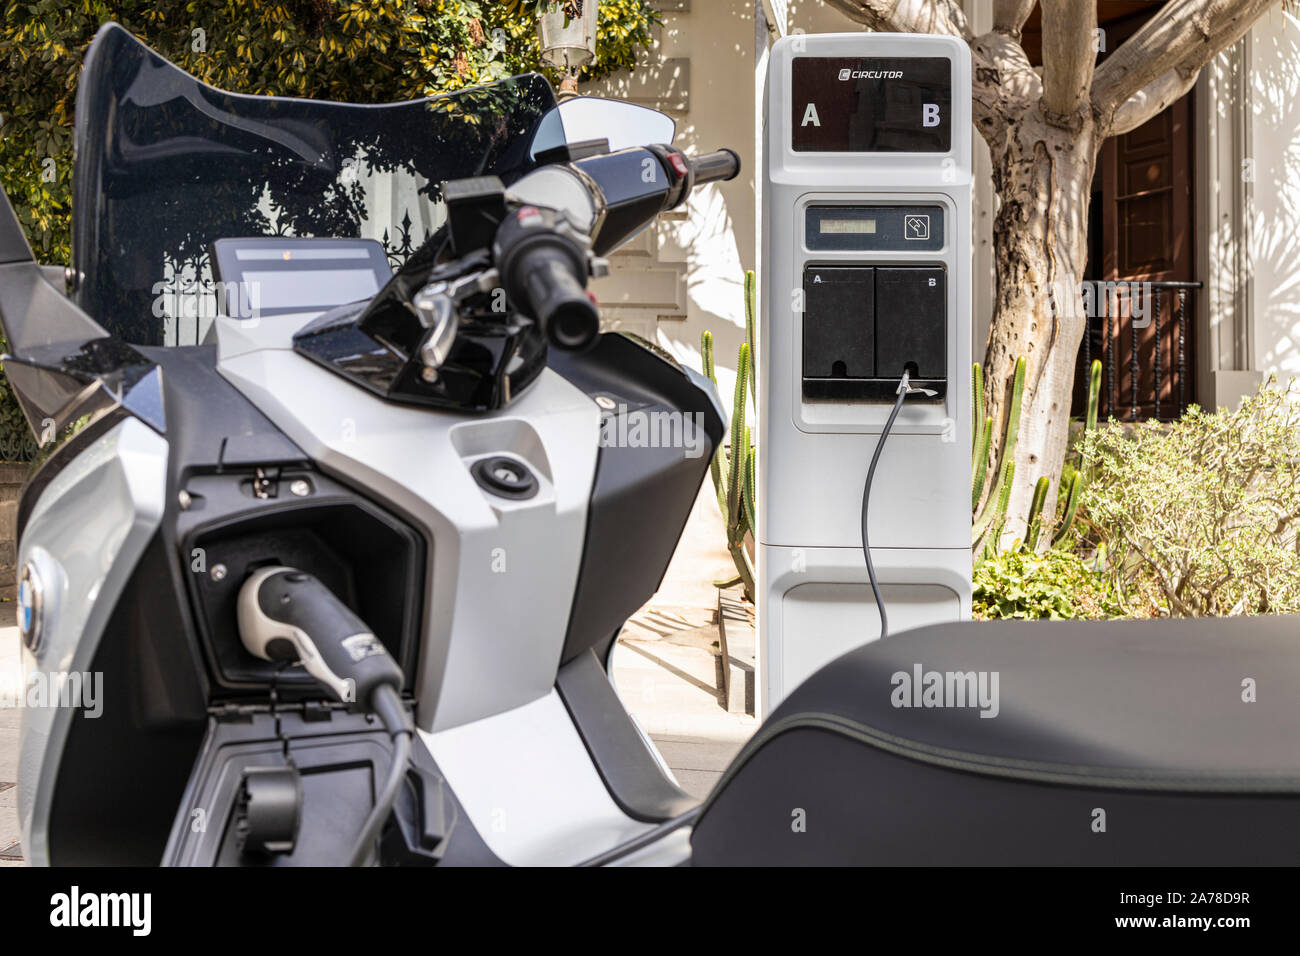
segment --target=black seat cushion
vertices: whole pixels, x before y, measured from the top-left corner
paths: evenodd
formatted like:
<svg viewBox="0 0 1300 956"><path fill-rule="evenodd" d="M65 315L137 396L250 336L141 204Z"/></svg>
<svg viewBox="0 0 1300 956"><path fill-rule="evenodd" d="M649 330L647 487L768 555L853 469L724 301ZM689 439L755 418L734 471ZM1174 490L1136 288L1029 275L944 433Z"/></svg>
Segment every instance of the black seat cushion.
<svg viewBox="0 0 1300 956"><path fill-rule="evenodd" d="M694 862L734 864L1235 864L1300 862L1300 619L1291 616L1154 622L952 624L911 631L853 650L816 673L781 704L737 758L708 800L693 835Z"/></svg>

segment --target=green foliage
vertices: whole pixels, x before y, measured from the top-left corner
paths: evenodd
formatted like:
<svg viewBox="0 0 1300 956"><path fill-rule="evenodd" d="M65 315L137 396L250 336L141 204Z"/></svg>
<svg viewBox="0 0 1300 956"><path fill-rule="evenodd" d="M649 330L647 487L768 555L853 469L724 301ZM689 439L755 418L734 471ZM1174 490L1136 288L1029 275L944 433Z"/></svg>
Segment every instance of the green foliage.
<svg viewBox="0 0 1300 956"><path fill-rule="evenodd" d="M720 587L743 583L746 598L753 602L755 573L745 542L746 534L756 537L755 481L756 477L755 450L746 421L747 404L751 401L757 406L755 375L752 358L755 331L756 283L754 271L747 271L745 277L746 340L739 348L730 432L731 436L730 451L719 447L710 464L710 473L726 526L727 546L738 572L737 578L716 583ZM716 383L712 333L706 330L702 333L701 346L703 373Z"/></svg>
<svg viewBox="0 0 1300 956"><path fill-rule="evenodd" d="M993 553L975 570L973 580L973 614L978 619L1089 619L1113 616L1118 609L1110 593L1105 576L1091 568L1074 552L1057 549L1036 553L1026 549L1007 549Z"/></svg>
<svg viewBox="0 0 1300 956"><path fill-rule="evenodd" d="M45 0L7 5L0 33L0 179L34 248L44 261L68 264L73 105L82 58L97 28L114 19L184 70L215 86L236 92L318 98L352 102L384 102L416 98L500 79L539 66L535 19L530 3L509 11L507 4L459 0L282 0L263 4L238 0L129 0L122 2ZM596 59L583 73L585 80L633 66L640 50L649 44L658 15L645 0L616 0L601 4Z"/></svg>
<svg viewBox="0 0 1300 956"><path fill-rule="evenodd" d="M1206 412L1194 406L1172 425L1150 422L1133 428L1114 422L1083 437L1080 449L1094 472L1083 494L1083 509L1097 539L1106 545L1106 565L1126 613L1160 613L1178 617L1300 612L1300 553L1297 549L1297 530L1300 526L1300 397L1269 380L1236 411Z"/></svg>
<svg viewBox="0 0 1300 956"><path fill-rule="evenodd" d="M37 452L37 445L6 377L0 376L0 461L29 461ZM4 338L0 336L0 349L5 347Z"/></svg>

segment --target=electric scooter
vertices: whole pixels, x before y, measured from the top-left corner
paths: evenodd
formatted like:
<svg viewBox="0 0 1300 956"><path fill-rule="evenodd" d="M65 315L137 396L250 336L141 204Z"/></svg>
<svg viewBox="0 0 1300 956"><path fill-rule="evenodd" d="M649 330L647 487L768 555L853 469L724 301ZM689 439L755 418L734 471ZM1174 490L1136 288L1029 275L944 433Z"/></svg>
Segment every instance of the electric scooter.
<svg viewBox="0 0 1300 956"><path fill-rule="evenodd" d="M619 699L607 666L620 627L657 589L726 425L712 384L645 340L602 330L588 284L615 250L703 185L737 176L739 160L729 149L691 157L673 146L673 120L646 108L587 97L560 102L535 74L415 103L365 106L230 94L202 84L109 23L89 49L78 95L72 269L38 266L7 200L0 205L0 317L9 346L4 368L41 448L19 506L19 624L32 679L52 688L99 680L102 707L30 707L24 712L19 787L24 854L31 863L196 866L1294 862L1300 855L1296 621L935 626L866 644L821 669L775 709L702 804L685 795ZM672 423L680 440L640 445L614 440L635 420ZM1258 699L1244 702L1242 680L1258 681Z"/></svg>

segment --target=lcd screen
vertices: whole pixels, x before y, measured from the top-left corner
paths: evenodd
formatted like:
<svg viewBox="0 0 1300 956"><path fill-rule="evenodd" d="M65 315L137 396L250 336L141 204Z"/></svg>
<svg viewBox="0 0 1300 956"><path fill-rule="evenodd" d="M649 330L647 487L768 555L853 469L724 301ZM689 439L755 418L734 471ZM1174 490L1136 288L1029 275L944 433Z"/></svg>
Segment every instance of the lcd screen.
<svg viewBox="0 0 1300 956"><path fill-rule="evenodd" d="M291 271L246 271L243 276L247 296L254 315L280 312L285 310L306 311L325 309L371 297L380 289L375 275L369 268Z"/></svg>
<svg viewBox="0 0 1300 956"><path fill-rule="evenodd" d="M822 218L819 223L819 230L821 234L874 234L876 230L876 219L830 219Z"/></svg>
<svg viewBox="0 0 1300 956"><path fill-rule="evenodd" d="M214 279L224 300L220 311L233 318L257 318L294 313L319 312L374 296L393 277L383 247L376 240L297 237L252 237L223 239L213 242Z"/></svg>

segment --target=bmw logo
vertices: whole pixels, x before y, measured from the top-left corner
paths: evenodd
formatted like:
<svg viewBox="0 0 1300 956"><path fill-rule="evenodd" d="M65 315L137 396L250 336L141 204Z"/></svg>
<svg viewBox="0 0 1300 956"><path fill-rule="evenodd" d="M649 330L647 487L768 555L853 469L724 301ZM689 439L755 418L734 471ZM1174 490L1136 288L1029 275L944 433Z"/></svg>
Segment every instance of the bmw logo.
<svg viewBox="0 0 1300 956"><path fill-rule="evenodd" d="M33 654L37 654L40 648L44 606L44 588L40 575L30 561L24 565L19 581L17 599L17 625L24 644Z"/></svg>

